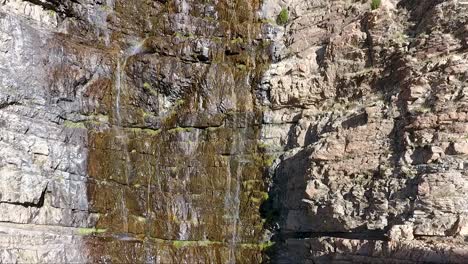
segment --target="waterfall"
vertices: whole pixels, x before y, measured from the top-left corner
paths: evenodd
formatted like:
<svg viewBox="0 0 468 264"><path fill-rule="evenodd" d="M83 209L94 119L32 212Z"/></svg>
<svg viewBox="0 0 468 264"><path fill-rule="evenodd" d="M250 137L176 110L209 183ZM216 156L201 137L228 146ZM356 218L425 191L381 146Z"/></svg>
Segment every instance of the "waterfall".
<svg viewBox="0 0 468 264"><path fill-rule="evenodd" d="M250 163L250 160L244 156L246 155L245 150L246 146L244 141L247 137L248 121L246 117L241 115L242 112L236 112L234 118L233 130L235 134L233 138L234 142L233 143L234 152L233 159L230 161L235 163L235 169L231 166L227 187L228 192L226 193L225 205L229 214L232 233L228 242L229 250L229 255L228 264L236 264L236 258L235 254L237 249L238 243L240 242L239 231L238 233L239 228L241 195L241 186L243 170L246 163ZM237 96L234 90L232 96L234 102L237 104ZM232 176L235 176L235 185L232 187ZM231 175L234 171L235 175Z"/></svg>
<svg viewBox="0 0 468 264"><path fill-rule="evenodd" d="M130 171L130 167L127 165L131 162L128 147L128 138L126 134L123 130L122 118L121 113L121 102L122 92L126 87L126 78L125 71L127 64L128 59L133 56L141 52L144 42L145 41L140 41L123 52L118 56L117 61L115 76L115 95L116 93L115 102L114 112L115 118L115 123L113 127L116 134L116 138L119 142L121 146L121 151L124 156L124 171L125 181L128 186L130 183L129 177ZM128 210L126 206L125 195L124 191L122 188L121 205L121 211L123 222L124 231L128 233Z"/></svg>

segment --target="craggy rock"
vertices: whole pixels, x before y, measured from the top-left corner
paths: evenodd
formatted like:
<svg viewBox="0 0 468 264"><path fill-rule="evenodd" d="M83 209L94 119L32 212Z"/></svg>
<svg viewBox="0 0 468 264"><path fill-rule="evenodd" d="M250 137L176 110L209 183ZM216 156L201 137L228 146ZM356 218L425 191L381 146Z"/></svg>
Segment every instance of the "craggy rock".
<svg viewBox="0 0 468 264"><path fill-rule="evenodd" d="M273 61L263 78L256 98L265 108L262 130L262 143L272 157L270 198L266 205L269 225L274 231L277 244L271 252L277 263L419 263L423 262L464 263L468 257L465 240L467 210L466 133L467 124L465 95L466 77L468 63L466 22L467 6L455 1L400 1L384 0L379 8L372 10L368 1L264 1L263 6L265 18L274 18L282 8L289 10L290 20L284 27L272 26L269 37L273 42Z"/></svg>
<svg viewBox="0 0 468 264"><path fill-rule="evenodd" d="M467 129L468 9L461 1L385 0L373 11L369 1L319 0L212 1L182 0L135 1L117 0L0 0L0 229L0 263L81 263L85 262L132 263L464 263L468 256L466 241L468 234Z"/></svg>
<svg viewBox="0 0 468 264"><path fill-rule="evenodd" d="M55 263L109 262L122 263L255 263L263 261L262 250L269 245L258 208L267 197L262 153L257 144L260 131L261 113L256 105L253 90L258 84L262 72L269 60L268 43L263 41L262 32L263 23L256 13L261 3L254 1L99 1L95 0L63 1L37 1L7 0L0 2L0 159L0 228L4 234L0 249L0 262Z"/></svg>

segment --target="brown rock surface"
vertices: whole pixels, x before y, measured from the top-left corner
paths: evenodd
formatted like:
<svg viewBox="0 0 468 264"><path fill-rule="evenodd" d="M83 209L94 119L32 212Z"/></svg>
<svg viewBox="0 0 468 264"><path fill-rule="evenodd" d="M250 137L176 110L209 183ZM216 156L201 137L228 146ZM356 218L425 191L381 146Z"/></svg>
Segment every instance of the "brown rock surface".
<svg viewBox="0 0 468 264"><path fill-rule="evenodd" d="M467 6L455 1L398 1L384 0L379 8L372 10L368 1L297 1L282 2L278 9L287 8L291 17L285 27L277 28L278 34L271 37L276 47L274 61L262 79L260 100L269 119L264 119L262 140L275 160L270 171L273 180L268 204L271 216L270 225L275 232L276 248L271 251L278 263L462 263L468 258L465 239L468 193L466 187L466 112L465 91L468 60L466 45L466 33ZM273 8L275 1L266 1L264 9Z"/></svg>

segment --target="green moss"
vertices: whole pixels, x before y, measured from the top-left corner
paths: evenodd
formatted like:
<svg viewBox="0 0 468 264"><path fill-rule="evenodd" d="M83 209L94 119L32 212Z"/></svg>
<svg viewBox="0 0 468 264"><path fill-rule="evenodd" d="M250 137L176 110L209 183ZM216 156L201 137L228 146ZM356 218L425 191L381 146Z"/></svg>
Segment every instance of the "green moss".
<svg viewBox="0 0 468 264"><path fill-rule="evenodd" d="M244 40L240 37L233 39L231 41L232 44L239 44L244 42Z"/></svg>
<svg viewBox="0 0 468 264"><path fill-rule="evenodd" d="M258 185L259 181L257 180L247 180L242 182L243 188L243 189L248 190L246 191L252 190Z"/></svg>
<svg viewBox="0 0 468 264"><path fill-rule="evenodd" d="M432 108L431 110L431 107L424 105L420 105L422 106L415 107L413 110L417 113L423 114L426 113L431 112Z"/></svg>
<svg viewBox="0 0 468 264"><path fill-rule="evenodd" d="M275 242L269 241L265 242L260 244L260 249L262 250L266 250L272 247L273 245L274 247Z"/></svg>
<svg viewBox="0 0 468 264"><path fill-rule="evenodd" d="M107 232L106 231L106 229L87 228L79 228L77 232L78 235L82 235L83 236L99 234Z"/></svg>
<svg viewBox="0 0 468 264"><path fill-rule="evenodd" d="M178 249L189 245L191 241L184 241L176 240L178 241L173 241L173 246L177 248Z"/></svg>
<svg viewBox="0 0 468 264"><path fill-rule="evenodd" d="M202 241L198 241L198 245L201 246L205 247L218 243L216 242L210 241L208 240L204 240Z"/></svg>
<svg viewBox="0 0 468 264"><path fill-rule="evenodd" d="M168 132L173 133L188 132L192 131L194 129L190 127L177 127L175 128L169 129Z"/></svg>
<svg viewBox="0 0 468 264"><path fill-rule="evenodd" d="M267 249L273 246L274 244L274 242L268 241L267 242L259 243L245 243L240 245L241 247L249 249L258 249L262 250L262 251Z"/></svg>
<svg viewBox="0 0 468 264"><path fill-rule="evenodd" d="M157 135L161 133L161 130L159 129L151 129L145 128L147 129L142 129L143 132L147 134L152 135L152 136Z"/></svg>
<svg viewBox="0 0 468 264"><path fill-rule="evenodd" d="M263 163L264 167L271 167L273 164L275 160L276 159L272 156L268 155L266 155L263 160Z"/></svg>
<svg viewBox="0 0 468 264"><path fill-rule="evenodd" d="M105 5L101 7L101 9L107 12L111 12L112 10L112 8L110 6L106 5Z"/></svg>
<svg viewBox="0 0 468 264"><path fill-rule="evenodd" d="M289 14L287 9L285 8L283 8L278 15L276 21L278 25L284 25L288 22L289 18Z"/></svg>
<svg viewBox="0 0 468 264"><path fill-rule="evenodd" d="M260 204L262 201L260 198L252 197L249 199L255 204Z"/></svg>
<svg viewBox="0 0 468 264"><path fill-rule="evenodd" d="M242 64L236 64L236 68L242 71L245 71L247 69L246 65Z"/></svg>
<svg viewBox="0 0 468 264"><path fill-rule="evenodd" d="M48 10L47 12L50 17L55 17L56 16L56 12L53 10Z"/></svg>
<svg viewBox="0 0 468 264"><path fill-rule="evenodd" d="M194 38L195 36L194 34L190 33L175 32L174 35L176 37L183 39L190 38Z"/></svg>
<svg viewBox="0 0 468 264"><path fill-rule="evenodd" d="M74 122L69 120L65 120L63 124L65 127L70 128L86 128L86 127L84 122Z"/></svg>
<svg viewBox="0 0 468 264"><path fill-rule="evenodd" d="M260 149L267 149L270 145L266 143L262 142L261 142L257 144Z"/></svg>
<svg viewBox="0 0 468 264"><path fill-rule="evenodd" d="M219 37L213 37L212 40L213 42L218 43L218 44L223 42L223 39Z"/></svg>
<svg viewBox="0 0 468 264"><path fill-rule="evenodd" d="M175 32L174 35L176 37L183 38L184 36L185 35L180 32Z"/></svg>
<svg viewBox="0 0 468 264"><path fill-rule="evenodd" d="M260 22L264 24L273 24L274 22L274 20L272 19L261 19Z"/></svg>
<svg viewBox="0 0 468 264"><path fill-rule="evenodd" d="M185 247L194 246L201 246L206 247L215 244L220 244L220 242L216 242L207 240L196 241L180 240L176 240L172 241L173 246L177 248L177 249Z"/></svg>
<svg viewBox="0 0 468 264"><path fill-rule="evenodd" d="M159 129L139 128L129 128L128 130L133 133L136 134L144 133L146 134L153 135L151 136L157 135L161 133L161 130Z"/></svg>
<svg viewBox="0 0 468 264"><path fill-rule="evenodd" d="M178 107L179 106L183 105L185 102L185 100L183 99L179 99L177 100L176 100L174 105Z"/></svg>
<svg viewBox="0 0 468 264"><path fill-rule="evenodd" d="M381 5L381 0L372 0L371 3L371 9L373 10L378 9Z"/></svg>
<svg viewBox="0 0 468 264"><path fill-rule="evenodd" d="M270 195L266 192L256 192L258 193L254 195L256 196L251 196L250 199L253 203L258 204L262 203L264 201L268 200L269 196Z"/></svg>

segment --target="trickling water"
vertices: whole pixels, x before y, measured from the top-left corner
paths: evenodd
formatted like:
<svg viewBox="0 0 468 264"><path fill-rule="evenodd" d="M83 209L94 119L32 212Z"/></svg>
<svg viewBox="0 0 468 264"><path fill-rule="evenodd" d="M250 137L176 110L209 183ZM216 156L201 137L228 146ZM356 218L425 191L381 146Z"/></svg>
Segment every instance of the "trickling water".
<svg viewBox="0 0 468 264"><path fill-rule="evenodd" d="M125 179L127 186L130 182L129 178L130 172L130 168L128 165L130 162L130 158L128 148L128 139L125 133L122 128L121 105L122 90L125 89L126 81L125 76L125 71L128 59L133 56L137 54L141 51L144 42L138 42L137 44L132 46L124 52L117 58L117 62L115 76L115 84L116 94L114 111L115 117L115 121L114 128L116 135L116 139L120 141L121 151L124 156L124 171L123 171ZM128 233L128 210L126 206L126 203L124 190L122 190L121 203L121 210L123 222L124 231Z"/></svg>
<svg viewBox="0 0 468 264"><path fill-rule="evenodd" d="M232 233L231 238L229 242L229 264L235 264L236 262L235 257L235 253L237 245L239 241L238 228L238 224L240 216L240 191L241 177L243 169L243 165L242 165L241 161L238 161L236 172L236 184L234 194L234 196L230 198L232 199L232 204L231 204L233 212L231 225L232 227Z"/></svg>
<svg viewBox="0 0 468 264"><path fill-rule="evenodd" d="M240 240L239 233L240 209L240 204L241 184L244 165L250 161L244 157L245 153L245 144L243 141L246 137L247 129L247 118L240 120L237 116L234 120L234 129L238 130L234 139L234 143L235 159L234 161L236 166L234 171L235 175L229 175L228 182L228 194L226 197L225 205L229 213L232 233L229 242L229 255L228 264L235 264L236 260L235 255L238 244ZM235 186L232 185L232 176L235 176ZM240 126L240 122L244 122L242 126ZM232 186L235 190L231 190Z"/></svg>
<svg viewBox="0 0 468 264"><path fill-rule="evenodd" d="M121 84L122 74L120 58L117 60L116 75L116 81L115 85L116 91L116 98L115 109L116 119L117 121L116 123L119 127L121 124L120 106L121 88ZM125 59L124 67L125 68L126 61Z"/></svg>

